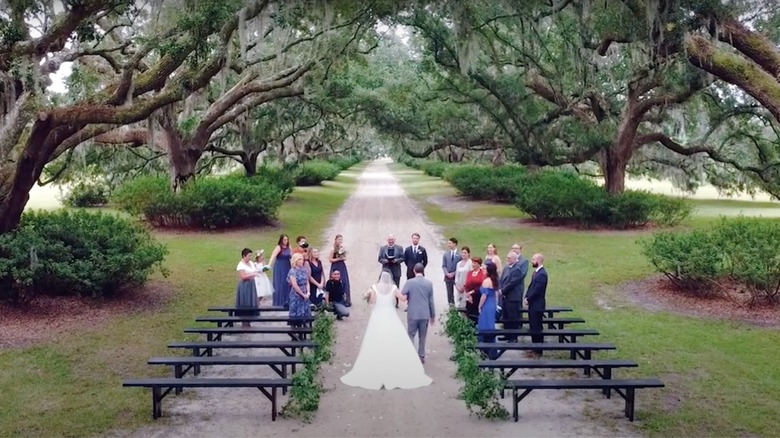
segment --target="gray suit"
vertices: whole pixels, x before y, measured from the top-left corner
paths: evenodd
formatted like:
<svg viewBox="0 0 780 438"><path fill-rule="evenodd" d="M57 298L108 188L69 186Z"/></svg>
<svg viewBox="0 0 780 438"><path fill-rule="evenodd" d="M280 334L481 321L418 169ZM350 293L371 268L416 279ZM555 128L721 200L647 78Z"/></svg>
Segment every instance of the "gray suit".
<svg viewBox="0 0 780 438"><path fill-rule="evenodd" d="M448 278L446 274L449 273L455 273L457 269L457 265L460 260L460 256L457 250L454 251L454 257L452 251L448 249L444 252L442 260L442 269L443 269L445 285L447 290L447 297L449 305L454 305L454 285L455 277Z"/></svg>
<svg viewBox="0 0 780 438"><path fill-rule="evenodd" d="M423 276L417 276L406 281L401 292L408 300L407 318L408 334L413 343L415 337L419 331L418 353L420 357L424 359L425 355L425 345L429 321L435 319L435 312L432 282Z"/></svg>

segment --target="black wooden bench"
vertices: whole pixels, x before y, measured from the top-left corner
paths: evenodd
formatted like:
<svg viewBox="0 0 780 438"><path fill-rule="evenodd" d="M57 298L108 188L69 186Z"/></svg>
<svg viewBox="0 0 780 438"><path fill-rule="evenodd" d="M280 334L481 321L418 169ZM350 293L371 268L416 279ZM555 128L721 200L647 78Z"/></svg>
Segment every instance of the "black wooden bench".
<svg viewBox="0 0 780 438"><path fill-rule="evenodd" d="M211 316L202 316L195 319L196 322L205 322L216 323L218 327L233 327L235 324L245 322L283 322L287 323L300 321L305 325L303 326L311 325L315 318L313 317L302 317L294 318L287 316L272 316L260 315L258 316L225 316L221 317Z"/></svg>
<svg viewBox="0 0 780 438"><path fill-rule="evenodd" d="M288 379L288 366L290 366L292 374L296 372L296 365L304 363L300 357L280 356L262 356L252 357L230 356L219 356L203 357L185 356L183 357L158 357L149 359L147 363L150 365L166 365L174 367L174 378L180 379L184 377L189 370L193 370L194 375L200 375L200 366L217 365L267 365L283 379ZM177 386L176 391L177 394L181 392L181 388ZM286 394L286 386L283 390L283 394Z"/></svg>
<svg viewBox="0 0 780 438"><path fill-rule="evenodd" d="M556 317L552 318L546 317L542 319L543 324L547 325L549 329L564 329L566 325L580 323L585 323L585 319L578 317ZM495 322L501 324L508 322L512 322L520 324L529 324L529 318L521 318L517 320L507 321L500 319Z"/></svg>
<svg viewBox="0 0 780 438"><path fill-rule="evenodd" d="M243 308L232 306L216 306L214 307L210 307L206 310L214 312L226 312L230 316L235 316L235 311L240 311L247 310L247 308ZM282 306L261 306L256 309L261 312L287 312L290 310ZM255 310L253 307L252 310Z"/></svg>
<svg viewBox="0 0 780 438"><path fill-rule="evenodd" d="M292 386L292 379L284 379L255 378L203 379L198 378L190 379L161 378L151 378L147 379L130 379L123 382L123 387L147 387L152 389L152 415L154 420L162 416L161 402L173 389L186 387L193 388L257 388L272 402L272 420L275 421L277 414L277 393L279 388L288 388Z"/></svg>
<svg viewBox="0 0 780 438"><path fill-rule="evenodd" d="M243 349L254 348L263 349L278 348L287 356L296 356L297 350L305 348L313 348L317 345L310 341L262 340L264 341L191 341L175 342L168 344L168 348L183 348L192 350L192 355L196 357L204 356L213 357L213 349Z"/></svg>
<svg viewBox="0 0 780 438"><path fill-rule="evenodd" d="M560 343L567 342L577 343L577 337L586 336L595 336L599 335L599 331L592 329L544 329L536 334L546 337L550 337L557 336ZM481 330L477 333L491 336L509 336L528 337L532 335L528 328L521 329L505 329Z"/></svg>
<svg viewBox="0 0 780 438"><path fill-rule="evenodd" d="M517 370L522 369L583 369L585 375L589 377L592 369L597 375L603 379L608 380L612 379L612 370L616 368L629 368L638 367L637 363L630 360L618 359L596 360L568 360L558 359L536 360L510 359L502 359L500 360L484 360L479 362L478 366L482 368L494 369L498 369L503 379L509 379ZM610 390L606 388L602 391L606 397L610 399ZM502 388L501 395L503 399L504 392Z"/></svg>
<svg viewBox="0 0 780 438"><path fill-rule="evenodd" d="M223 335L240 334L288 334L293 341L306 340L306 335L312 333L312 327L243 327L221 327L217 328L185 328L183 332L188 333L207 334L207 341L221 341Z"/></svg>
<svg viewBox="0 0 780 438"><path fill-rule="evenodd" d="M547 307L544 311L546 317L551 318L555 317L555 313L569 312L573 312L573 309L570 307ZM528 308L521 308L520 311L521 314L528 313ZM462 313L466 313L466 308L459 308L458 310Z"/></svg>
<svg viewBox="0 0 780 438"><path fill-rule="evenodd" d="M497 353L496 358L500 357L506 350L532 350L555 351L570 351L570 359L575 360L579 357L585 360L591 360L592 351L603 350L616 350L615 344L603 343L515 343L501 342L499 343L476 343L474 348L487 353L488 350L495 350Z"/></svg>
<svg viewBox="0 0 780 438"><path fill-rule="evenodd" d="M592 389L613 390L625 400L625 407L624 412L629 421L634 421L635 390L641 388L660 388L665 386L659 379L623 379L619 380L613 379L609 380L584 379L580 380L507 380L504 387L512 390L513 400L513 418L517 422L519 418L518 405L530 392L536 389ZM521 389L522 393L518 394Z"/></svg>

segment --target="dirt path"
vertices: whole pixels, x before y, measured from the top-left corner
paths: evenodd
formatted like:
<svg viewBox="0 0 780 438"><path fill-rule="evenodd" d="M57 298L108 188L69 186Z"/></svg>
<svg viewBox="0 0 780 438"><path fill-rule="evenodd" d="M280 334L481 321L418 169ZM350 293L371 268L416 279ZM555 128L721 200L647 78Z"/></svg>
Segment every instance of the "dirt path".
<svg viewBox="0 0 780 438"><path fill-rule="evenodd" d="M636 434L631 429L615 431L614 426L622 428L621 402L614 400L607 401L605 413L598 413L599 420L589 420L583 414L583 396L568 396L562 392L535 392L521 403L521 420L492 422L470 417L464 403L457 399L459 383L454 377L454 363L449 361L451 348L439 325L428 336L428 351L425 368L434 381L431 386L414 390L368 391L343 385L338 379L348 371L359 350L363 332L371 309L359 299L362 292L377 279L380 269L377 259L378 250L389 233L396 235L399 244L408 245L412 232L421 233L421 244L427 248L430 260L428 276L434 281L437 311L441 313L446 309L446 294L439 267L445 240L424 218L390 173L384 160L370 164L361 176L359 187L342 208L323 241L330 242L336 233L342 233L349 253L348 264L353 290L353 316L337 324L338 335L333 365L324 365L325 390L316 419L310 424L280 418L271 423L269 402L255 390L223 390L185 391L196 396L167 398L162 405L167 418L133 433L114 433L118 436L160 437L177 436L303 436L307 437L432 436L468 437L509 436L595 436ZM205 368L203 376L258 376L263 367ZM610 426L595 426L607 419ZM405 322L403 310L398 313Z"/></svg>

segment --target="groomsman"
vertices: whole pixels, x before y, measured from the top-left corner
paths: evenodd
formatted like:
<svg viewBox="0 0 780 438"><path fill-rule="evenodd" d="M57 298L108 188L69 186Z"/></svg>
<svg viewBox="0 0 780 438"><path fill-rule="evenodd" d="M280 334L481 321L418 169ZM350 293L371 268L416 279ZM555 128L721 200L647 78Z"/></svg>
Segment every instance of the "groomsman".
<svg viewBox="0 0 780 438"><path fill-rule="evenodd" d="M421 263L423 267L427 267L428 261L428 257L426 249L420 245L419 246L420 236L417 232L411 235L412 241L412 245L411 245L405 249L403 258L406 265L406 276L407 280L415 277L414 267L417 263Z"/></svg>
<svg viewBox="0 0 780 438"><path fill-rule="evenodd" d="M502 310L503 325L505 329L520 329L521 307L524 289L524 281L528 271L528 261L524 258L520 261L516 252L510 251L507 256L506 260L507 264L502 271L499 281L499 290L504 299ZM518 336L514 335L507 335L506 338L509 342L516 342Z"/></svg>
<svg viewBox="0 0 780 438"><path fill-rule="evenodd" d="M447 292L447 297L449 306L452 307L455 305L454 300L454 287L455 275L460 256L457 250L458 240L453 237L448 240L447 244L448 250L444 252L442 260L442 267L444 275L444 279Z"/></svg>
<svg viewBox="0 0 780 438"><path fill-rule="evenodd" d="M543 329L543 316L546 306L546 292L548 281L548 275L543 265L544 255L536 253L531 260L531 265L534 269L531 281L525 296L525 304L528 308L529 312L529 331L532 333L540 333ZM544 343L544 335L532 334L531 339L533 343ZM540 357L542 354L542 350L537 350L532 352L528 352L529 355Z"/></svg>

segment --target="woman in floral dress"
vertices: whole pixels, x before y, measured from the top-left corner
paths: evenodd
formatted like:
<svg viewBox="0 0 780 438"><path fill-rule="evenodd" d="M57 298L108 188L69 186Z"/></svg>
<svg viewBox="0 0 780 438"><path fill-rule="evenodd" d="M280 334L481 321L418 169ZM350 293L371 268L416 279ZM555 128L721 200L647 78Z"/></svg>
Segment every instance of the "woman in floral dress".
<svg viewBox="0 0 780 438"><path fill-rule="evenodd" d="M304 321L295 321L295 318L306 318L311 317L311 311L309 299L310 297L308 283L309 285L309 273L303 266L304 259L302 254L298 253L292 255L291 260L292 267L289 271L287 278L291 288L289 295L289 316L292 320L289 325L296 326L302 326Z"/></svg>

